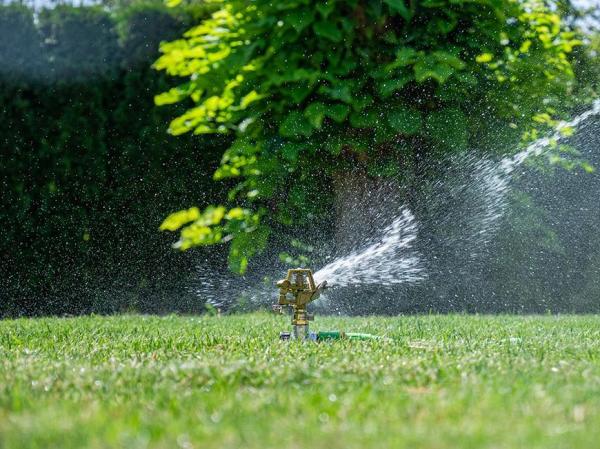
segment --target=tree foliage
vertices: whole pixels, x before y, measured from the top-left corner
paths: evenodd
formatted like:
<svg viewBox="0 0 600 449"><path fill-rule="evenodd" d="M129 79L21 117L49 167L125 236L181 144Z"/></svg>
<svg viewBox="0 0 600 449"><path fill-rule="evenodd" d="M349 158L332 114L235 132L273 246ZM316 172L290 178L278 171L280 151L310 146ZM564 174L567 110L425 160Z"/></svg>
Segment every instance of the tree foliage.
<svg viewBox="0 0 600 449"><path fill-rule="evenodd" d="M185 103L189 109L170 123L170 134L232 133L235 137L214 175L214 180L231 179L235 182L228 195L234 217L224 211L215 219L213 206L193 214L179 213L168 218L162 228L173 230L181 228L179 249L231 239L231 264L234 269L247 267L247 257L265 245L270 227L302 223L328 213L330 174L359 164L374 176L394 176L411 170L413 159L420 154L441 154L475 147L487 151L503 151L508 144L536 137L535 127L545 126L561 111L574 83L569 53L580 43L575 34L564 27L560 16L539 0L420 0L346 1L326 0L242 1L213 1L219 8L211 17L188 31L183 38L160 45L162 54L154 67L186 81L156 97L157 104ZM248 239L247 232L261 237Z"/></svg>

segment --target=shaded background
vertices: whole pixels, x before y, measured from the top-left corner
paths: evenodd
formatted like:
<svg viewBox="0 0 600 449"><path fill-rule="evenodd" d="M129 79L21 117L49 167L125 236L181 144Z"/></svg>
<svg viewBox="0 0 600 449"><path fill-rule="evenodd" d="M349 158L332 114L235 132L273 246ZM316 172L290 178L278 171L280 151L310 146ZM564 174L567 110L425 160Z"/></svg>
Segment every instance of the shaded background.
<svg viewBox="0 0 600 449"><path fill-rule="evenodd" d="M175 312L194 313L203 311L205 298L194 290L199 271L225 272L225 247L197 248L181 254L170 247L175 237L157 231L167 213L196 204L218 203L225 198L228 185L212 182L212 175L228 142L225 137L170 136L165 132L170 118L177 115L177 106L156 108L152 97L174 83L152 69L160 41L173 39L210 12L202 4L171 11L155 1L120 5L75 7L64 5L34 11L23 5L0 6L0 186L0 316L129 312L133 311L155 313ZM486 260L471 268L468 276L447 276L443 270L426 285L393 293L403 298L393 308L386 303L379 309L347 308L349 313L454 311L483 312L600 312L600 174L530 167L519 179L511 194L511 207L503 219L500 233L486 251ZM600 167L600 124L597 120L570 141L595 167ZM319 234L321 248L331 242L333 234L326 224ZM278 265L278 251L273 250L256 263Z"/></svg>
<svg viewBox="0 0 600 449"><path fill-rule="evenodd" d="M173 238L157 231L166 214L179 207L220 199L221 187L210 179L227 141L208 138L170 137L165 130L175 108L155 108L153 96L168 87L165 78L151 68L160 41L174 38L190 27L190 21L207 14L201 6L174 13L156 3L124 6L110 13L100 8L62 6L36 12L19 5L0 7L0 132L1 163L0 250L1 260L0 315L107 312L130 310L153 312L202 310L202 304L180 287L195 268L200 251L183 255L169 248Z"/></svg>

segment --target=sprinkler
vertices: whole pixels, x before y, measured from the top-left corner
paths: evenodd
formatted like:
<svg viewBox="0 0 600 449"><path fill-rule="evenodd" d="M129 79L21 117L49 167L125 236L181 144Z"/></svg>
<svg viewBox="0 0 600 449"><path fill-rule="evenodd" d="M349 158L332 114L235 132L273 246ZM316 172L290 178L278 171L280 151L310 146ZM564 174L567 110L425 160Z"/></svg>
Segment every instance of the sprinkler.
<svg viewBox="0 0 600 449"><path fill-rule="evenodd" d="M280 339L285 340L295 339L316 341L346 339L359 340L377 339L380 337L374 335L358 333L347 333L339 331L323 331L315 333L309 330L309 321L314 320L314 314L308 312L307 308L309 303L317 299L320 295L327 285L326 280L316 286L311 269L296 268L288 270L286 278L279 281L276 284L279 290L279 299L277 304L273 305L273 310L278 313L284 314L284 306L289 306L292 311L292 332L280 332Z"/></svg>

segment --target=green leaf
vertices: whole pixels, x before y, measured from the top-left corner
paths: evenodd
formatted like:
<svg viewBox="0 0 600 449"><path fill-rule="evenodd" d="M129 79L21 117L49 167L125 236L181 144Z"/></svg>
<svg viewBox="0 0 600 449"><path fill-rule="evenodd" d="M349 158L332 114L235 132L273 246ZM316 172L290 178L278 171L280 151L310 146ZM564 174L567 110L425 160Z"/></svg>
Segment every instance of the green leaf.
<svg viewBox="0 0 600 449"><path fill-rule="evenodd" d="M360 111L373 104L375 102L374 101L373 97L368 94L363 94L363 95L353 98L352 102L352 106L355 111Z"/></svg>
<svg viewBox="0 0 600 449"><path fill-rule="evenodd" d="M391 128L400 133L408 135L416 134L421 129L422 120L419 111L409 108L401 107L390 112L387 116L387 121Z"/></svg>
<svg viewBox="0 0 600 449"><path fill-rule="evenodd" d="M337 103L332 105L327 105L325 111L326 116L330 117L330 118L339 123L343 122L346 118L350 110L349 105Z"/></svg>
<svg viewBox="0 0 600 449"><path fill-rule="evenodd" d="M286 142L281 149L281 153L283 157L287 160L291 162L297 162L299 154L305 147L305 145L297 142Z"/></svg>
<svg viewBox="0 0 600 449"><path fill-rule="evenodd" d="M455 72L455 69L448 65L443 63L439 63L431 58L425 58L414 65L415 78L417 82L421 83L429 79L433 79L442 84Z"/></svg>
<svg viewBox="0 0 600 449"><path fill-rule="evenodd" d="M390 161L382 160L372 163L367 166L367 172L370 176L377 177L391 177L395 176L401 172L401 168L397 161Z"/></svg>
<svg viewBox="0 0 600 449"><path fill-rule="evenodd" d="M290 87L287 91L291 98L292 98L293 102L297 104L302 102L312 91L312 87L307 84L309 83L296 83Z"/></svg>
<svg viewBox="0 0 600 449"><path fill-rule="evenodd" d="M314 11L307 9L300 9L290 13L286 16L284 21L288 22L296 31L296 32L300 33L308 26L314 21Z"/></svg>
<svg viewBox="0 0 600 449"><path fill-rule="evenodd" d="M402 89L402 88L415 78L412 74L408 74L392 79L384 80L378 84L377 88L378 92L382 98L387 98L395 92Z"/></svg>
<svg viewBox="0 0 600 449"><path fill-rule="evenodd" d="M333 135L326 140L324 147L326 151L333 155L338 156L341 152L343 147L347 144L346 139L338 135Z"/></svg>
<svg viewBox="0 0 600 449"><path fill-rule="evenodd" d="M421 0L420 5L421 6L427 8L438 8L446 6L446 1L444 0Z"/></svg>
<svg viewBox="0 0 600 449"><path fill-rule="evenodd" d="M396 53L396 57L394 61L386 66L386 71L390 72L396 68L408 66L414 64L418 59L419 53L414 49L410 47L403 47Z"/></svg>
<svg viewBox="0 0 600 449"><path fill-rule="evenodd" d="M358 153L366 153L372 146L372 138L365 136L357 136L355 137L346 137L344 144L344 147L350 148L353 152Z"/></svg>
<svg viewBox="0 0 600 449"><path fill-rule="evenodd" d="M293 111L288 114L279 127L279 131L282 136L287 137L298 137L302 136L307 137L312 133L312 129L311 125L304 115L298 111Z"/></svg>
<svg viewBox="0 0 600 449"><path fill-rule="evenodd" d="M404 0L383 0L390 8L390 10L398 14L407 21L410 21L413 16L413 11L405 6Z"/></svg>
<svg viewBox="0 0 600 449"><path fill-rule="evenodd" d="M263 98L264 96L259 94L254 90L250 92L241 99L240 104L240 108L242 109L246 109L250 104Z"/></svg>
<svg viewBox="0 0 600 449"><path fill-rule="evenodd" d="M188 97L191 92L191 88L190 83L185 83L185 84L175 87L166 92L159 94L154 97L154 101L157 106L159 106L176 103Z"/></svg>
<svg viewBox="0 0 600 449"><path fill-rule="evenodd" d="M398 133L389 126L376 126L374 129L374 133L373 138L375 144L385 144L394 140Z"/></svg>
<svg viewBox="0 0 600 449"><path fill-rule="evenodd" d="M350 109L348 105L337 103L332 105L328 105L320 102L314 102L307 107L304 114L307 118L313 127L317 129L321 128L324 118L328 117L339 123L343 122L346 118Z"/></svg>
<svg viewBox="0 0 600 449"><path fill-rule="evenodd" d="M200 218L200 212L197 207L193 207L186 210L182 210L171 214L166 218L160 226L160 231L165 230L174 231L178 229L184 225L188 223L196 220Z"/></svg>
<svg viewBox="0 0 600 449"><path fill-rule="evenodd" d="M431 54L438 62L449 66L457 70L462 70L467 64L457 56L453 54L446 51L436 51Z"/></svg>
<svg viewBox="0 0 600 449"><path fill-rule="evenodd" d="M326 18L334 11L335 7L335 2L333 1L328 0L326 1L320 1L316 3L316 7L317 11L321 14L323 18Z"/></svg>
<svg viewBox="0 0 600 449"><path fill-rule="evenodd" d="M478 85L478 81L476 77L471 73L463 71L463 72L455 74L454 78L462 84L466 85L470 87L474 87Z"/></svg>
<svg viewBox="0 0 600 449"><path fill-rule="evenodd" d="M342 35L341 31L337 28L336 24L328 21L322 21L314 24L313 29L317 36L325 38L337 43L342 40Z"/></svg>
<svg viewBox="0 0 600 449"><path fill-rule="evenodd" d="M319 89L319 93L326 95L330 98L334 100L339 100L345 103L351 103L355 100L352 95L352 90L354 86L354 82L350 80L336 80L334 85L332 87L326 86L321 86Z"/></svg>
<svg viewBox="0 0 600 449"><path fill-rule="evenodd" d="M353 127L360 128L371 128L375 127L378 123L379 117L378 113L372 109L368 109L366 110L352 113L350 117L350 122Z"/></svg>
<svg viewBox="0 0 600 449"><path fill-rule="evenodd" d="M581 162L580 166L586 173L591 174L595 172L596 168L587 162Z"/></svg>
<svg viewBox="0 0 600 449"><path fill-rule="evenodd" d="M451 11L447 11L446 14L447 17L443 18L436 18L429 22L427 29L430 34L439 33L444 35L449 33L457 27L458 21L456 15L453 15Z"/></svg>
<svg viewBox="0 0 600 449"><path fill-rule="evenodd" d="M309 105L304 111L304 115L309 121L314 128L319 129L321 126L326 114L325 112L326 106L322 103L318 102L314 102Z"/></svg>

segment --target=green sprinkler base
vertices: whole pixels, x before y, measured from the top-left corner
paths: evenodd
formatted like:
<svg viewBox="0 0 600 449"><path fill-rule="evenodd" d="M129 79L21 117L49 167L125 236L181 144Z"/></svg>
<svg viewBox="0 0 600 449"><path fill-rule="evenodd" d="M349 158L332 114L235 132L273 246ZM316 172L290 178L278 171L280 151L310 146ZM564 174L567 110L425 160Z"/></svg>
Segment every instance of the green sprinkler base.
<svg viewBox="0 0 600 449"><path fill-rule="evenodd" d="M345 339L350 340L377 340L381 338L380 336L370 334L362 333L348 333L341 331L321 331L316 333L316 341L337 340L341 340Z"/></svg>
<svg viewBox="0 0 600 449"><path fill-rule="evenodd" d="M309 332L305 339L306 340L321 342L321 341L344 340L358 340L362 341L371 340L379 340L384 338L376 335L361 333L357 333L338 331L321 331L319 332ZM292 339L292 333L288 332L280 332L280 340L288 340Z"/></svg>

